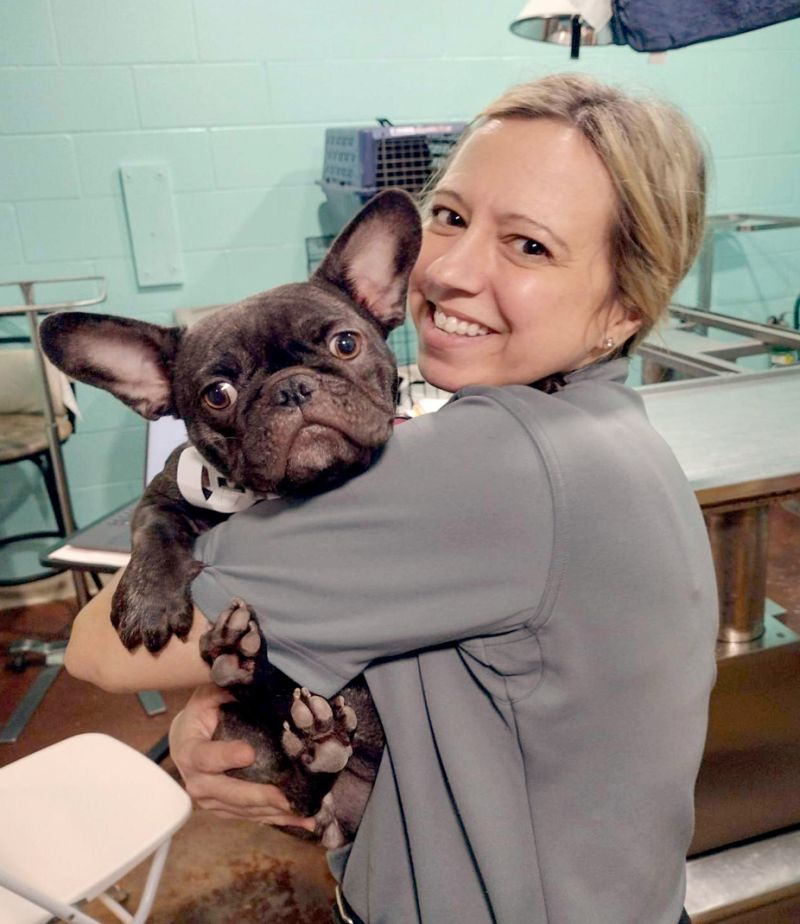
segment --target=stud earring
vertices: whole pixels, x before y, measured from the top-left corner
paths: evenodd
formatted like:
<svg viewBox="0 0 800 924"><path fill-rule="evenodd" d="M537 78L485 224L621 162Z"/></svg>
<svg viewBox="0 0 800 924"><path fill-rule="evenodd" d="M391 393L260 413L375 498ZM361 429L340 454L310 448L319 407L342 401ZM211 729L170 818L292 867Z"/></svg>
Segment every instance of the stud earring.
<svg viewBox="0 0 800 924"><path fill-rule="evenodd" d="M608 350L612 349L615 345L615 341L613 337L607 336L604 340L602 345L604 349Z"/></svg>

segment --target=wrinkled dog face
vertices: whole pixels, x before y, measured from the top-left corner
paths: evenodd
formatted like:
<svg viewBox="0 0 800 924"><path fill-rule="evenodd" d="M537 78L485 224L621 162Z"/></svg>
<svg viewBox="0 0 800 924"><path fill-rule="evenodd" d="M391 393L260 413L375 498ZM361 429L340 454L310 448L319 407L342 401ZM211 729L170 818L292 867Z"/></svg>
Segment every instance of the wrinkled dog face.
<svg viewBox="0 0 800 924"><path fill-rule="evenodd" d="M396 381L395 365L384 338L403 320L408 277L419 250L421 235L419 218L410 197L400 191L387 191L370 201L337 238L321 266L307 283L285 285L224 308L186 331L123 318L71 312L51 316L41 325L42 346L53 363L77 380L105 388L148 419L170 414L184 418L191 442L211 464L237 484L260 493L302 494L317 490L368 466L375 450L391 435Z"/></svg>
<svg viewBox="0 0 800 924"><path fill-rule="evenodd" d="M383 445L391 434L396 382L395 364L380 327L337 293L299 283L256 296L225 310L224 326L212 315L186 333L177 358L174 395L177 412L186 422L191 441L211 463L237 483L259 492L297 493L316 490L368 465L375 449Z"/></svg>

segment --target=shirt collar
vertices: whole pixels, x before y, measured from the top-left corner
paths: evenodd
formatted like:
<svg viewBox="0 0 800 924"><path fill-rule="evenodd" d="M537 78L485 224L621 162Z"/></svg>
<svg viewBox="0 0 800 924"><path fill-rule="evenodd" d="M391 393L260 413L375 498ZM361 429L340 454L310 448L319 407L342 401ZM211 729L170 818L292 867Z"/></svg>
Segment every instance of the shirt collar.
<svg viewBox="0 0 800 924"><path fill-rule="evenodd" d="M573 371L564 375L564 381L569 384L591 380L600 380L624 383L628 377L630 362L627 357L618 357L607 360L596 362Z"/></svg>

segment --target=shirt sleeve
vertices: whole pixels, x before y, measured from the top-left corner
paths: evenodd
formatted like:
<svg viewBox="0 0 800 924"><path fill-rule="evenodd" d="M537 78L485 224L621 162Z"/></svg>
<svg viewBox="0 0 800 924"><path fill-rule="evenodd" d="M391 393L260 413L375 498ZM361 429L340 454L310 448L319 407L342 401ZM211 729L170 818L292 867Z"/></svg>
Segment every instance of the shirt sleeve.
<svg viewBox="0 0 800 924"><path fill-rule="evenodd" d="M508 632L536 618L545 598L554 536L554 505L546 466L529 433L505 407L487 395L470 395L454 401L437 412L400 425L372 468L336 489L302 501L264 501L200 536L194 553L206 566L192 584L195 603L211 620L236 596L253 606L269 645L270 661L290 677L324 695L331 695L375 660L482 635Z"/></svg>

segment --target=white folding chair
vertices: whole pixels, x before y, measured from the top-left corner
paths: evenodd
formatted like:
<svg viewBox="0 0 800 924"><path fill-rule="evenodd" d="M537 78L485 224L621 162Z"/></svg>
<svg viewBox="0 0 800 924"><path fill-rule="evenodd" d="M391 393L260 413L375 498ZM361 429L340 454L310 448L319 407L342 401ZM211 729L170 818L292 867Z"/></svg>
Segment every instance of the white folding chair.
<svg viewBox="0 0 800 924"><path fill-rule="evenodd" d="M134 749L107 735L91 733L71 737L0 768L0 804L3 813L0 828L0 923L5 924L43 924L54 916L78 924L98 924L74 905L98 897L124 924L143 924L152 907L172 837L191 814L191 801L183 789L160 767ZM138 910L132 915L105 892L136 865L153 856Z"/></svg>

